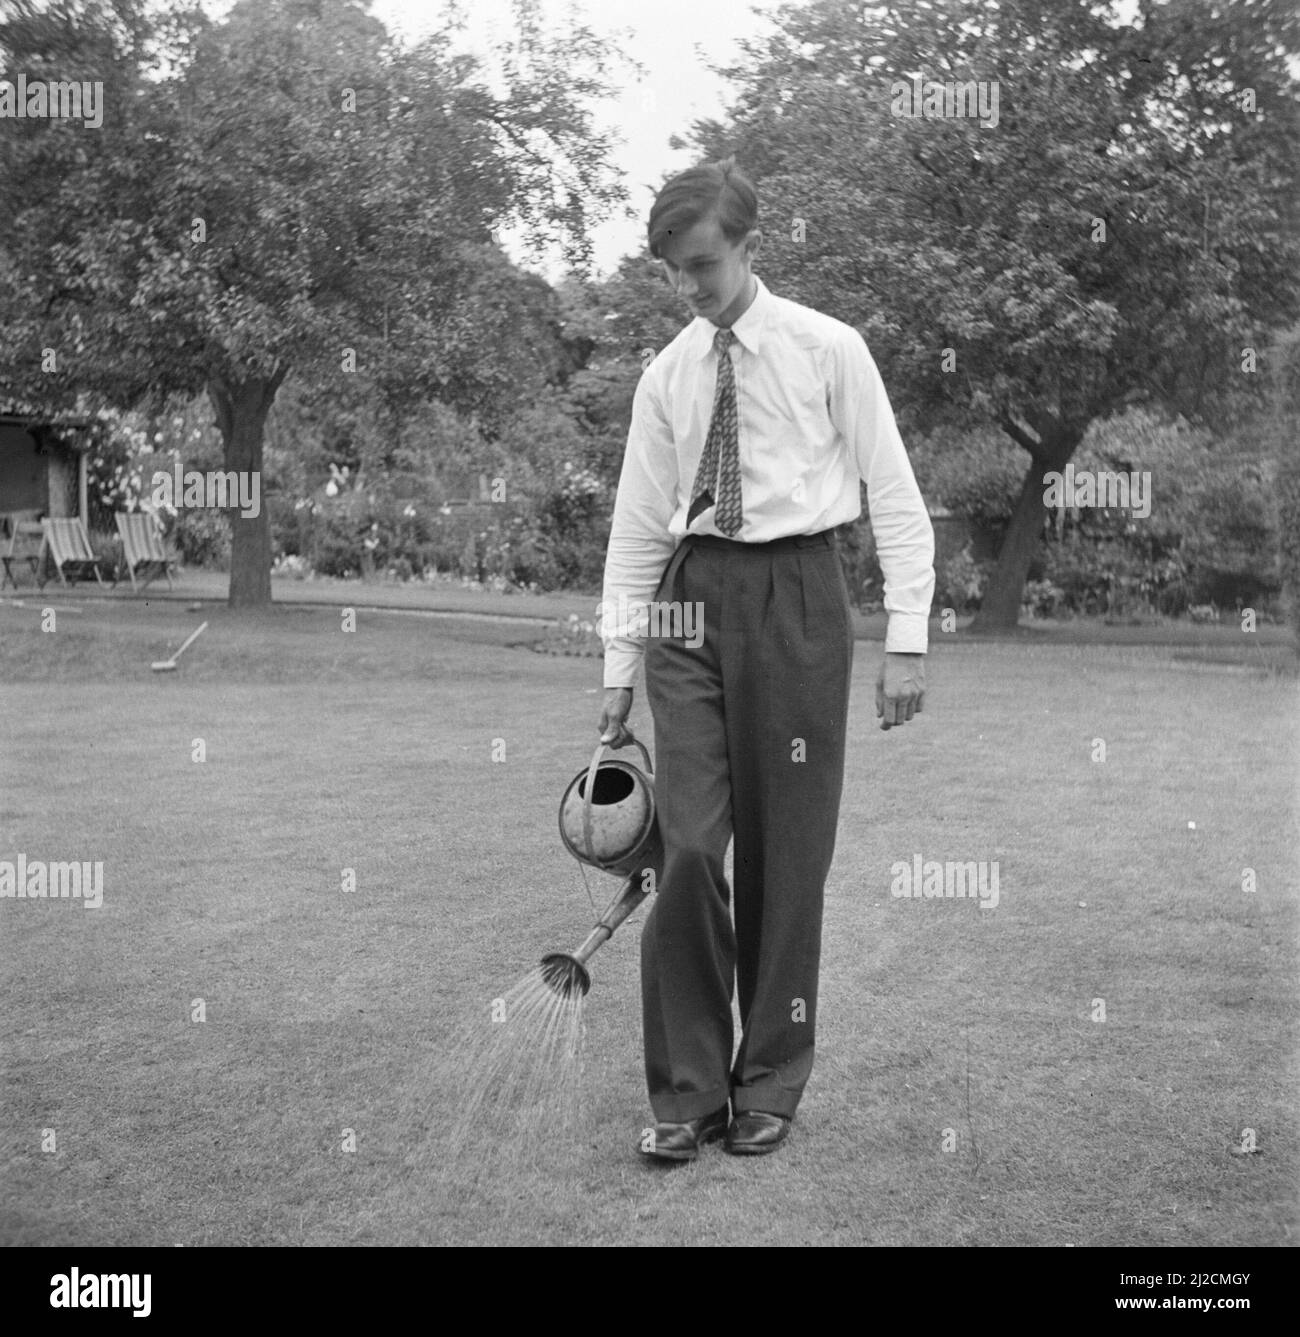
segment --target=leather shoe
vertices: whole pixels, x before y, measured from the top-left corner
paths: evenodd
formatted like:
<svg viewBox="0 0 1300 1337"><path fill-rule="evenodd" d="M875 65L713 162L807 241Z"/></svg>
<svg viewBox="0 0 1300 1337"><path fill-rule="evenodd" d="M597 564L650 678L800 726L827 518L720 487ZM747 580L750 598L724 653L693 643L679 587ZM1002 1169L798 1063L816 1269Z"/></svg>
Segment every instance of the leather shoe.
<svg viewBox="0 0 1300 1337"><path fill-rule="evenodd" d="M741 1155L759 1155L771 1152L786 1139L792 1122L791 1118L761 1111L745 1111L737 1114L731 1123L726 1136L725 1148L729 1153Z"/></svg>
<svg viewBox="0 0 1300 1337"><path fill-rule="evenodd" d="M642 1154L653 1158L672 1161L690 1161L696 1158L701 1146L724 1136L728 1125L728 1107L725 1103L721 1108L708 1115L686 1122L660 1122L655 1125L648 1140L644 1135L638 1147Z"/></svg>

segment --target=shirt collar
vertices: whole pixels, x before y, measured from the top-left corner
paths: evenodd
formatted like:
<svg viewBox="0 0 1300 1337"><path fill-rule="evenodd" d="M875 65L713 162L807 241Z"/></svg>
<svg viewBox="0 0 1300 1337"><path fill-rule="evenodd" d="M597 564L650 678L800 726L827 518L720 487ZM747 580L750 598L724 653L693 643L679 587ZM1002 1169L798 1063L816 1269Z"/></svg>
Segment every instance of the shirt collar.
<svg viewBox="0 0 1300 1337"><path fill-rule="evenodd" d="M762 331L766 324L773 300L769 291L760 279L754 276L757 287L754 300L739 319L730 327L741 347L750 353L758 354ZM713 342L719 327L705 317L700 316L694 319L697 356L702 359L713 350Z"/></svg>

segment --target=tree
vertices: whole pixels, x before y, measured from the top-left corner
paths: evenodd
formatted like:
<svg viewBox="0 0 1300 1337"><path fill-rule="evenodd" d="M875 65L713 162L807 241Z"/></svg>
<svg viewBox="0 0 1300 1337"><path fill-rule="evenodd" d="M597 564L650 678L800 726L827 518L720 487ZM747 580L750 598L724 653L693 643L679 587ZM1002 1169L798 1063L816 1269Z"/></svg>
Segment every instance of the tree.
<svg viewBox="0 0 1300 1337"><path fill-rule="evenodd" d="M616 485L622 464L635 391L645 366L679 333L690 312L671 289L657 263L645 257L626 257L611 276L597 283L580 282L573 276L560 285L559 294L576 356L581 356L581 366L575 369L566 386L566 402L594 446L588 460L606 481Z"/></svg>
<svg viewBox="0 0 1300 1337"><path fill-rule="evenodd" d="M1237 418L1264 393L1259 365L1272 332L1300 313L1300 265L1294 148L1300 129L1296 82L1288 72L1300 25L1292 7L1274 0L1142 0L1133 26L1118 25L1113 5L1076 0L1000 0L996 7L944 0L870 6L819 0L778 11L776 33L727 73L740 87L728 123L701 122L693 141L710 158L732 151L758 179L766 224L765 271L782 291L857 326L868 340L906 429L995 424L1030 458L978 620L981 628L1012 629L1046 519L1044 473L1065 467L1092 422L1143 401L1211 426ZM935 83L982 82L998 117L911 116L896 94L914 78Z"/></svg>
<svg viewBox="0 0 1300 1337"><path fill-rule="evenodd" d="M1274 466L1272 494L1278 544L1278 565L1290 625L1295 637L1294 649L1296 658L1300 663L1300 325L1296 325L1277 341L1275 358L1270 363L1269 413L1263 418L1262 446L1271 456Z"/></svg>
<svg viewBox="0 0 1300 1337"><path fill-rule="evenodd" d="M284 378L294 370L326 389L356 375L370 377L392 410L428 395L490 420L503 417L548 371L527 335L548 314L535 286L502 258L493 230L522 215L535 242L558 234L582 263L589 223L621 195L606 166L608 143L593 130L585 102L602 87L604 51L583 28L555 40L538 36L533 0L520 0L520 34L506 92L497 97L479 81L476 61L451 54L448 29L410 50L396 49L364 0L242 0L218 26L193 9L165 19L141 0L67 2L45 15L24 4L0 33L11 66L75 63L83 78L106 77L110 131L101 141L75 126L23 124L19 134L0 133L4 165L20 207L0 225L0 322L12 315L14 337L0 355L0 380L52 401L89 393L126 406L206 389L222 435L226 469L260 472L266 416ZM253 519L232 512L231 606L269 603L270 527L266 507ZM53 375L40 371L46 347L60 355Z"/></svg>

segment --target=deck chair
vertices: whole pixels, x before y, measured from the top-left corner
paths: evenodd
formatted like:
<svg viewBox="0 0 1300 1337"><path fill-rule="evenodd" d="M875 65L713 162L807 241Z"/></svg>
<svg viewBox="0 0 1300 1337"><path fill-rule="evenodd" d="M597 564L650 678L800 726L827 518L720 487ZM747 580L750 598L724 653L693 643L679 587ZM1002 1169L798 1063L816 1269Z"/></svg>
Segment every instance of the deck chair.
<svg viewBox="0 0 1300 1337"><path fill-rule="evenodd" d="M133 592L147 588L150 582L161 574L167 578L169 590L173 589L172 576L173 561L164 548L162 535L153 516L146 512L117 512L115 517L122 544L124 563L131 581ZM120 566L114 573L114 588L120 578ZM137 588L137 574L145 576L143 583Z"/></svg>
<svg viewBox="0 0 1300 1337"><path fill-rule="evenodd" d="M4 551L0 553L0 565L3 569L0 579L0 591L8 583L18 587L13 569L15 563L24 562L29 565L33 579L36 579L39 560L38 555L43 537L43 530L34 512L14 512L0 515L0 524L7 533L8 541Z"/></svg>
<svg viewBox="0 0 1300 1337"><path fill-rule="evenodd" d="M73 583L80 579L88 579L88 573L93 574L98 583L103 585L98 559L94 555L83 523L78 517L42 519L44 534L40 555L41 559L48 552L61 582L66 586L70 575ZM48 579L42 561L40 582L42 589Z"/></svg>

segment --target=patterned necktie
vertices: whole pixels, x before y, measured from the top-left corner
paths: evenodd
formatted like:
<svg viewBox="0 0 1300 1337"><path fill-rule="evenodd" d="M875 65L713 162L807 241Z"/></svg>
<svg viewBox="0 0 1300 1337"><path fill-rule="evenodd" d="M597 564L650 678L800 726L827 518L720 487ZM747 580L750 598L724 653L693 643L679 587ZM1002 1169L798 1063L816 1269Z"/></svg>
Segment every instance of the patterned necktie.
<svg viewBox="0 0 1300 1337"><path fill-rule="evenodd" d="M718 374L714 405L704 451L693 486L692 502L687 519L688 525L714 502L711 488L717 475L718 496L715 524L722 533L732 537L740 530L743 520L739 459L736 392L733 366L728 349L735 336L730 329L719 329L714 338L714 346L718 356Z"/></svg>

